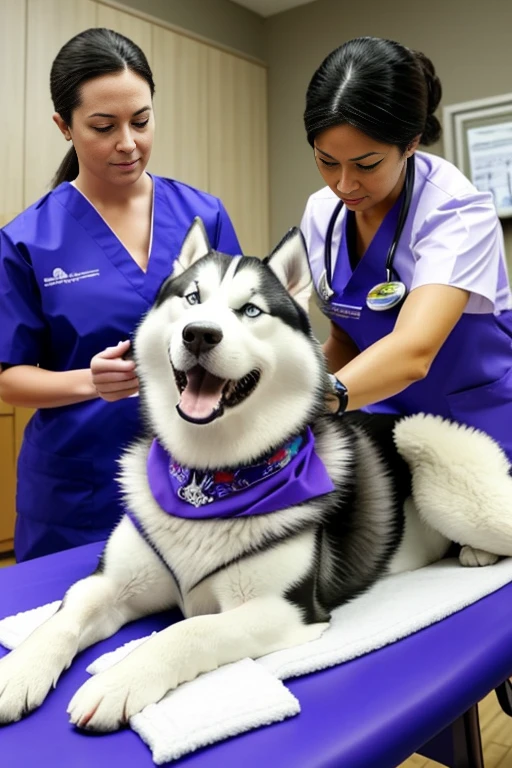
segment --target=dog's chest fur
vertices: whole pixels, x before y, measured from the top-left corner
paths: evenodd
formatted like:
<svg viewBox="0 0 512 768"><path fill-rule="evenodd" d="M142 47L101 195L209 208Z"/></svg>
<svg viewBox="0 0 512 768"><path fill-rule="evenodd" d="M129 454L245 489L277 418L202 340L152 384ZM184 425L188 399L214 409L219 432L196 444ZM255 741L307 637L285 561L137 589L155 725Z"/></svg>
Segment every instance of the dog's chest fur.
<svg viewBox="0 0 512 768"><path fill-rule="evenodd" d="M389 462L384 461L368 433L358 425L335 423L328 418L319 420L315 427L316 447L336 487L333 493L274 513L239 518L194 520L175 517L164 512L154 500L148 483L146 467L149 442L139 442L123 456L121 480L127 506L136 516L147 538L169 567L179 587L182 608L187 615L224 610L242 603L250 596L276 592L299 604L310 621L317 621L334 607L351 598L375 581L385 570L390 558L399 547L403 521L402 504L408 489L399 490Z"/></svg>

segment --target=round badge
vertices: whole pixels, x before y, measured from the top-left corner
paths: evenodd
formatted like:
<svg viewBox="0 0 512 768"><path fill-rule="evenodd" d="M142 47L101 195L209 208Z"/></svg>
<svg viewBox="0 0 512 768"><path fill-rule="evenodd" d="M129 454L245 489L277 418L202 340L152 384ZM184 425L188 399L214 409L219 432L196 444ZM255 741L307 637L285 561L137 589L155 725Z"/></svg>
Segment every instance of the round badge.
<svg viewBox="0 0 512 768"><path fill-rule="evenodd" d="M325 270L324 270L320 278L318 287L318 291L320 296L323 301L327 303L333 295L334 293L328 283L327 278L327 274Z"/></svg>
<svg viewBox="0 0 512 768"><path fill-rule="evenodd" d="M375 285L370 291L367 296L366 301L367 307L374 311L383 311L394 307L400 303L406 294L406 286L401 282L386 282Z"/></svg>

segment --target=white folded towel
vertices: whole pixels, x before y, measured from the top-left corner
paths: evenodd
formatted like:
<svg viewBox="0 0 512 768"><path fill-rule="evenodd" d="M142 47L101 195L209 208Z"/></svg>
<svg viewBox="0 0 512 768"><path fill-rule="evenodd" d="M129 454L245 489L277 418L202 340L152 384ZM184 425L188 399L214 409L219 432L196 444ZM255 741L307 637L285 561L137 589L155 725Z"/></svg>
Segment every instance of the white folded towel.
<svg viewBox="0 0 512 768"><path fill-rule="evenodd" d="M276 688L270 684L278 680L297 676L338 664L384 646L413 633L458 611L512 581L512 557L491 566L483 568L463 568L456 560L446 560L416 571L402 573L384 578L364 594L333 612L330 626L318 640L262 657L255 662L246 659L206 674L168 694L161 702L147 707L130 721L131 727L148 743L157 764L174 759L199 747L264 724L285 718L300 711L298 703L284 687ZM11 649L60 605L54 603L45 607L46 616L38 609L0 621L0 643ZM87 668L93 675L114 664L146 638L141 638L100 657ZM255 697L247 698L252 690ZM222 695L223 705L218 704Z"/></svg>
<svg viewBox="0 0 512 768"><path fill-rule="evenodd" d="M221 667L192 681L181 685L158 703L147 706L142 712L130 718L130 725L148 745L151 750L154 762L158 765L174 760L199 748L258 727L280 721L300 712L299 702L282 682L264 670L251 659L244 660Z"/></svg>

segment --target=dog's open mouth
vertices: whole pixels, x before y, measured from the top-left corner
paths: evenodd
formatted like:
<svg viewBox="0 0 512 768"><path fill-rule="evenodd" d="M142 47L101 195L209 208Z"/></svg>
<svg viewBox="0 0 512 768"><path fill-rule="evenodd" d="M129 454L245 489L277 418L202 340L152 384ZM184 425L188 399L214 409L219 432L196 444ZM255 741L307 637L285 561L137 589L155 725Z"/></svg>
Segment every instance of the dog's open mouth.
<svg viewBox="0 0 512 768"><path fill-rule="evenodd" d="M206 424L211 422L222 415L225 408L233 407L244 401L254 390L260 380L260 373L257 368L238 380L222 379L209 372L201 366L198 365L186 372L174 369L175 378L180 394L180 401L177 407L178 412L183 419L196 424Z"/></svg>

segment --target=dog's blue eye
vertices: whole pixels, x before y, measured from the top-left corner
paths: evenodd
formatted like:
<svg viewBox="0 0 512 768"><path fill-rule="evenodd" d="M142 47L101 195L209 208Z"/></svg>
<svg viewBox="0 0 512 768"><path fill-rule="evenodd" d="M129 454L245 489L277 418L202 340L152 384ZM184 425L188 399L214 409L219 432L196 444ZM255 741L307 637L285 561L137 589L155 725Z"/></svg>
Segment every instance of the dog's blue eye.
<svg viewBox="0 0 512 768"><path fill-rule="evenodd" d="M248 317L253 318L258 316L263 312L258 307L253 304L249 303L245 305L243 309L243 313Z"/></svg>
<svg viewBox="0 0 512 768"><path fill-rule="evenodd" d="M199 291L195 291L186 295L185 297L187 301L190 305L194 305L200 303Z"/></svg>

